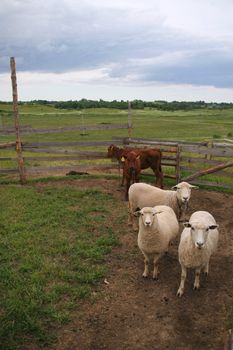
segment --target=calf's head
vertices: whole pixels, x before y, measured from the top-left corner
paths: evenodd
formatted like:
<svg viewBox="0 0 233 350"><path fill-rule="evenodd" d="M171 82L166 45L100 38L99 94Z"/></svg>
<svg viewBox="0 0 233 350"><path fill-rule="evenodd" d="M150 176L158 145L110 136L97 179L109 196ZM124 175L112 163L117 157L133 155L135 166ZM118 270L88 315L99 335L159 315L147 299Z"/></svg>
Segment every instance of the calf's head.
<svg viewBox="0 0 233 350"><path fill-rule="evenodd" d="M112 158L117 156L117 152L119 149L116 145L112 144L108 147L108 155L107 153L108 158Z"/></svg>
<svg viewBox="0 0 233 350"><path fill-rule="evenodd" d="M123 156L121 160L124 164L124 168L126 173L131 176L135 176L134 175L139 173L140 171L140 155L132 151Z"/></svg>

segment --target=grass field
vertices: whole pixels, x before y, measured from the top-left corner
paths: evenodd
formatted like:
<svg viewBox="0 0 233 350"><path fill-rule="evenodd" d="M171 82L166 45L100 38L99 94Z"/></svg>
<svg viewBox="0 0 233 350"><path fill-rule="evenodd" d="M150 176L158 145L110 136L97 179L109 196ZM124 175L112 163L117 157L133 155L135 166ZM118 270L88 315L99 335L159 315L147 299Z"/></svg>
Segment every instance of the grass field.
<svg viewBox="0 0 233 350"><path fill-rule="evenodd" d="M132 137L153 138L168 140L176 139L183 140L201 141L216 138L224 138L233 135L233 110L229 109L225 110L211 110L206 109L189 111L180 111L172 112L144 109L146 110L133 110L132 114L133 130ZM127 111L104 109L89 109L81 111L70 110L72 111L56 109L50 106L41 106L20 106L19 108L21 125L30 125L35 128L43 128L69 126L77 126L94 124L109 123L127 123ZM110 131L91 131L84 137L78 132L69 132L61 134L37 135L26 135L22 138L27 141L36 139L41 141L52 140L76 140L85 138L85 140L92 140L111 139L112 136L127 136L127 130L112 130ZM0 112L0 125L13 127L14 123L13 118L10 112L10 106L0 104L0 111L8 110L8 113ZM3 142L15 138L13 137L2 137Z"/></svg>
<svg viewBox="0 0 233 350"><path fill-rule="evenodd" d="M105 194L95 190L83 190L70 187L60 188L35 188L31 186L20 187L15 185L0 186L0 232L0 325L0 348L6 350L20 349L31 341L37 341L41 347L53 341L55 336L54 330L60 325L69 321L69 316L73 309L77 307L78 300L90 295L92 286L96 284L106 273L106 268L104 263L106 256L118 242L117 232L112 232L112 223L126 221L115 208L116 202L110 194Z"/></svg>
<svg viewBox="0 0 233 350"><path fill-rule="evenodd" d="M41 348L55 340L58 327L68 321L73 310L77 310L79 300L86 297L93 298L92 289L106 274L106 259L110 251L118 244L119 232L113 232L112 227L115 222L125 224L127 212L124 217L120 211L120 204L111 194L66 186L62 188L42 186L42 180L37 187L33 181L22 187L15 183L5 184L2 180L0 188L0 297L0 349L5 350L23 349L26 344L37 342ZM217 138L230 137L233 133L233 110L202 110L186 112L163 112L154 110L132 111L133 137L202 141ZM127 123L127 111L105 110L65 111L46 106L20 106L20 117L22 124L40 128L88 124L109 123ZM69 132L61 134L39 135L23 135L23 141L49 141L103 140L111 140L112 136L127 136L127 130L117 130L113 131L91 131L84 136L78 132ZM0 126L14 126L10 106L0 105ZM16 156L12 151L1 151L0 156ZM0 142L15 140L14 136L2 136ZM0 162L0 166L14 166L13 162Z"/></svg>
<svg viewBox="0 0 233 350"><path fill-rule="evenodd" d="M132 120L133 124L132 137L161 139L164 140L179 140L198 141L217 140L225 138L232 138L233 132L233 110L229 109L204 109L188 111L178 111L174 112L162 111L147 108L143 110L132 110ZM52 106L36 105L20 105L19 108L21 125L29 125L35 128L47 128L101 124L127 123L128 114L127 110L100 109L72 110L64 110L56 109ZM127 137L128 133L126 129L121 129L117 130L107 130L89 131L85 133L78 131L67 132L52 134L29 134L21 136L23 141L92 141L111 140L113 136ZM13 127L14 124L10 105L0 104L0 126L9 127ZM41 162L36 160L31 162L26 161L26 166L47 166L51 164L55 166L69 165L74 166L78 163L72 160L65 162L59 160L52 163L48 161ZM15 168L15 161L0 161L0 167L5 168ZM0 150L0 157L15 157L15 152L7 150ZM1 142L14 141L16 137L12 136L1 136ZM216 181L216 176L210 175L202 179L209 181ZM165 173L172 174L174 169L166 167ZM35 153L25 152L24 157L35 156ZM229 177L224 180L227 184L231 184L233 180ZM97 150L102 151L106 151L106 147L98 147ZM110 164L109 160L100 161L101 163ZM37 153L37 156L43 156L44 154ZM228 169L227 172L232 172L232 169ZM81 161L79 164L85 163L85 161ZM99 161L95 161L97 165Z"/></svg>

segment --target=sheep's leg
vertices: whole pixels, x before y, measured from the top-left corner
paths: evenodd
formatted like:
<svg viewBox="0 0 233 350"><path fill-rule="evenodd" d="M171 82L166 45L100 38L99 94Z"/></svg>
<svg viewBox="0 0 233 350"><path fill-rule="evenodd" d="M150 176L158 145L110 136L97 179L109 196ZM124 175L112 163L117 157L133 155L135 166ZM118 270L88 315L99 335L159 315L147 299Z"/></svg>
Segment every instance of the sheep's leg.
<svg viewBox="0 0 233 350"><path fill-rule="evenodd" d="M194 289L195 290L199 289L200 287L200 276L201 268L196 268L195 273Z"/></svg>
<svg viewBox="0 0 233 350"><path fill-rule="evenodd" d="M128 204L128 226L132 226L134 231L138 231L138 223L137 225L138 221L137 219L133 214L133 212L136 210L132 208L129 202Z"/></svg>
<svg viewBox="0 0 233 350"><path fill-rule="evenodd" d="M154 258L154 266L153 275L153 279L156 279L157 281L159 273L158 267L158 264L157 263L160 256L161 255L156 255Z"/></svg>
<svg viewBox="0 0 233 350"><path fill-rule="evenodd" d="M132 209L129 201L128 203L128 226L132 226L133 224L133 216Z"/></svg>
<svg viewBox="0 0 233 350"><path fill-rule="evenodd" d="M189 204L187 201L185 204L184 202L184 207L182 211L183 221L187 221L188 219L187 218L187 214L189 206Z"/></svg>
<svg viewBox="0 0 233 350"><path fill-rule="evenodd" d="M177 296L181 297L183 295L184 291L184 286L187 274L187 270L182 264L181 266L181 280L179 288L177 292Z"/></svg>
<svg viewBox="0 0 233 350"><path fill-rule="evenodd" d="M182 222L189 220L186 218L186 217L188 209L188 202L187 202L183 204L182 205L182 206L179 213L179 221Z"/></svg>
<svg viewBox="0 0 233 350"><path fill-rule="evenodd" d="M129 212L128 219L128 226L132 226L134 231L138 231L138 222L137 218L134 217L131 212Z"/></svg>
<svg viewBox="0 0 233 350"><path fill-rule="evenodd" d="M138 219L135 217L133 217L133 222L132 226L133 224L133 229L134 231L138 231Z"/></svg>
<svg viewBox="0 0 233 350"><path fill-rule="evenodd" d="M205 266L204 267L204 271L203 269L204 273L204 274L207 278L209 271L209 260Z"/></svg>
<svg viewBox="0 0 233 350"><path fill-rule="evenodd" d="M144 254L144 271L142 275L144 278L148 277L149 273L149 261L148 256L147 258Z"/></svg>

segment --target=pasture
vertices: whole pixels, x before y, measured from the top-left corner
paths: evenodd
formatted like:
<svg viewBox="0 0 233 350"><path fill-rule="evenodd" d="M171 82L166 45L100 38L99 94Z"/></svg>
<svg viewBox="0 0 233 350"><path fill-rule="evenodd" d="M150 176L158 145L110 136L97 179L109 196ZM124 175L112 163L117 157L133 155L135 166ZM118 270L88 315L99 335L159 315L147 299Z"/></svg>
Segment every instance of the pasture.
<svg viewBox="0 0 233 350"><path fill-rule="evenodd" d="M187 111L178 111L174 112L151 109L145 109L143 110L132 110L132 115L133 129L132 136L134 137L170 140L175 139L179 140L200 141L230 137L233 135L233 109L228 109L224 110L220 109L206 109ZM35 128L46 128L70 126L78 126L94 124L121 123L127 123L127 110L104 109L104 108L97 109L73 110L66 110L56 109L52 106L34 105L20 105L19 109L21 125L30 125ZM78 132L71 132L53 135L26 135L23 140L34 141L36 137L39 141L57 140L63 141L67 140L71 141L84 140L92 140L111 139L112 136L127 136L127 130L118 130L117 135L115 130L101 132L97 131L93 131L84 136ZM12 116L12 106L8 105L0 104L0 127L13 127L14 123ZM2 141L12 140L12 137L2 137Z"/></svg>
<svg viewBox="0 0 233 350"><path fill-rule="evenodd" d="M159 139L167 141L171 140L188 141L217 141L226 138L231 138L233 133L233 121L231 109L204 109L188 111L178 111L174 112L162 111L147 108L143 110L132 110L132 120L133 124L132 137L142 138ZM30 132L22 135L22 141L27 142L49 142L96 141L111 140L113 136L123 137L127 137L128 133L126 129L92 130L85 131L85 126L96 125L105 125L123 124L127 123L127 110L102 109L66 110L56 109L52 106L34 104L32 105L24 104L19 106L21 126L29 126L33 128L40 128L45 129L49 128L72 127L84 127L83 131L69 131L50 134L30 134ZM72 156L72 152L86 150L93 150L93 147L83 147L79 148L70 146L65 150L60 147L59 152L71 152L70 158L65 160L59 159L56 153L54 154L50 151L47 155L47 160L40 161L38 158L47 154L36 152L24 151L23 155L26 159L26 168L33 167L33 172L38 170L39 167L46 167L50 166L59 167L89 164L84 160L74 160ZM0 125L4 128L13 127L13 120L10 105L0 104ZM227 177L222 178L215 174L205 176L202 178L206 181L218 183L223 181L229 187L233 184L232 175L232 168L226 169ZM0 168L16 168L16 162L11 160L6 161L0 160ZM91 164L109 166L112 162L108 159L98 159ZM15 153L10 150L0 150L0 157L15 157ZM15 134L1 137L1 142L13 141ZM94 151L106 152L106 146L95 146ZM164 167L165 173L172 175L173 171L170 167ZM197 170L200 164L192 163L193 170ZM225 162L230 159L223 158L218 162ZM188 173L184 170L182 175L186 176ZM188 165L187 162L183 164L184 169ZM52 161L49 160L56 156L56 160ZM65 171L59 173L64 176Z"/></svg>
<svg viewBox="0 0 233 350"><path fill-rule="evenodd" d="M233 259L232 216L233 202L232 194L199 189L192 194L190 212L201 209L211 211L220 227L220 237L219 248L210 261L210 274L207 280L201 280L201 290L196 292L192 290L193 275L189 272L184 296L180 299L175 296L180 280L180 268L177 258L178 240L171 248L168 254L160 260L161 275L158 282L142 279L143 258L137 246L137 235L127 225L127 206L123 199L123 191L116 176L101 175L31 180L23 187L2 175L0 179L0 324L0 348L5 350L40 349L54 349L58 350L73 349L83 350L92 349L146 349L215 350L222 349L226 330L233 325L232 307L233 303L233 280L232 269ZM149 110L132 111L134 137L199 141L231 137L233 133L233 110L198 110L186 112L166 112ZM106 110L62 111L49 106L23 106L19 107L22 124L43 128L73 125L108 123L126 123L127 111ZM86 134L78 132L68 132L60 134L30 135L23 136L23 141L45 141L110 140L112 136L127 136L127 130L90 131ZM2 127L13 126L13 119L8 105L0 105ZM14 136L1 136L1 142L14 140ZM166 186L172 184L166 180Z"/></svg>
<svg viewBox="0 0 233 350"><path fill-rule="evenodd" d="M184 295L180 300L176 295L180 279L180 268L177 258L178 240L172 247L168 254L161 259L159 266L161 274L158 282L140 277L143 270L143 258L137 246L137 235L127 225L127 206L123 199L123 190L119 188L118 180L107 177L87 177L83 179L77 179L33 181L23 187L12 184L0 186L1 198L0 286L1 306L0 320L1 324L0 336L2 349L54 349L58 350L71 349L167 349L222 349L226 329L233 325L231 310L233 303L233 283L232 266L233 262L232 215L233 204L232 195L202 190L193 191L190 211L202 209L211 211L220 226L220 239L219 248L210 261L210 273L207 280L201 279L201 291L192 291L193 274L189 272Z"/></svg>

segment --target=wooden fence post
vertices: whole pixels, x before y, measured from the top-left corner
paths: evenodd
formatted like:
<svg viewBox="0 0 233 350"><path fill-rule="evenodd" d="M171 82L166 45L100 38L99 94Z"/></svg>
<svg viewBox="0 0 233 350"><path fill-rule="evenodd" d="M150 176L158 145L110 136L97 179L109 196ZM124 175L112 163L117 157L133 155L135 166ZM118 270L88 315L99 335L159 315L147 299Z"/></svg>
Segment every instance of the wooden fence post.
<svg viewBox="0 0 233 350"><path fill-rule="evenodd" d="M211 140L212 141L208 141L207 143L207 147L208 149L211 148L209 149L213 148L213 141ZM205 159L210 160L212 159L212 156L210 152L209 154L207 154L205 155Z"/></svg>
<svg viewBox="0 0 233 350"><path fill-rule="evenodd" d="M131 108L131 104L129 100L128 102L128 137L131 138L132 134L132 121Z"/></svg>
<svg viewBox="0 0 233 350"><path fill-rule="evenodd" d="M24 160L22 154L22 145L20 137L20 125L19 121L18 102L17 82L16 75L16 71L15 58L11 56L10 60L11 74L12 85L13 103L13 110L15 123L16 139L16 145L17 159L20 178L21 185L26 183L26 177L24 164Z"/></svg>
<svg viewBox="0 0 233 350"><path fill-rule="evenodd" d="M176 181L177 185L179 183L181 178L180 169L180 161L181 147L178 143L177 145L176 161L175 173L176 171Z"/></svg>

